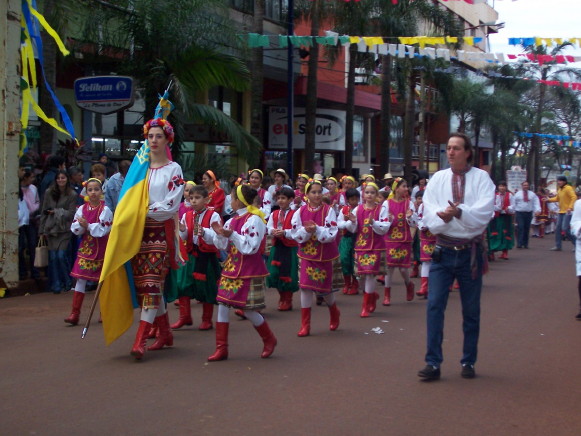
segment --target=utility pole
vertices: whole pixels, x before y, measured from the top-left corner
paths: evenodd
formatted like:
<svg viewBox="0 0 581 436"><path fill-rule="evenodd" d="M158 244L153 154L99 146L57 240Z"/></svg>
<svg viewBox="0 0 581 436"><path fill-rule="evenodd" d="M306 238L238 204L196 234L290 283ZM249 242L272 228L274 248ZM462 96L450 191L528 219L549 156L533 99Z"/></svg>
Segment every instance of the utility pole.
<svg viewBox="0 0 581 436"><path fill-rule="evenodd" d="M20 85L21 67L20 62L21 0L0 1L0 59L4 60L0 68L0 90L4 97L0 101L0 287L15 287L18 281L18 195L19 183L17 175L18 166L19 136L21 132L20 115Z"/></svg>

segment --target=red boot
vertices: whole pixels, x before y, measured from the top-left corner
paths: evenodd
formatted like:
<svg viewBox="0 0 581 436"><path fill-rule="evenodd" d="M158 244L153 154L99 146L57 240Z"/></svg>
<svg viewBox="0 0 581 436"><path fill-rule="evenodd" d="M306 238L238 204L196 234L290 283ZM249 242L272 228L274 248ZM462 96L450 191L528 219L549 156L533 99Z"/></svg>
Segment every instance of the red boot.
<svg viewBox="0 0 581 436"><path fill-rule="evenodd" d="M379 298L379 294L378 293L374 291L374 292L370 294L369 307L369 312L372 313L376 310L377 302Z"/></svg>
<svg viewBox="0 0 581 436"><path fill-rule="evenodd" d="M391 290L391 288L389 287L385 287L384 290L384 299L382 304L385 306L390 306Z"/></svg>
<svg viewBox="0 0 581 436"><path fill-rule="evenodd" d="M282 308L284 304L284 295L282 291L278 291L279 293L279 299L278 306L277 310L282 311Z"/></svg>
<svg viewBox="0 0 581 436"><path fill-rule="evenodd" d="M280 302L278 310L281 311L288 311L292 310L292 301L293 293L289 291L282 291L281 293L280 291L281 297L281 302Z"/></svg>
<svg viewBox="0 0 581 436"><path fill-rule="evenodd" d="M213 315L214 305L210 303L203 303L203 308L202 321L198 328L200 330L209 330L213 328L212 319Z"/></svg>
<svg viewBox="0 0 581 436"><path fill-rule="evenodd" d="M503 250L501 255L500 258L506 260L510 259L508 257L508 250Z"/></svg>
<svg viewBox="0 0 581 436"><path fill-rule="evenodd" d="M216 322L216 350L212 355L208 357L207 361L217 361L226 360L228 357L228 335L229 323L221 322Z"/></svg>
<svg viewBox="0 0 581 436"><path fill-rule="evenodd" d="M167 311L165 314L155 318L155 321L159 328L159 334L156 340L148 349L150 351L160 350L165 346L173 346L173 336L170 328L169 321L169 317ZM183 305L182 303L179 304Z"/></svg>
<svg viewBox="0 0 581 436"><path fill-rule="evenodd" d="M301 327L297 335L300 337L310 336L311 311L311 308L301 308Z"/></svg>
<svg viewBox="0 0 581 436"><path fill-rule="evenodd" d="M428 292L428 277L421 277L421 286L420 290L416 292L416 295L422 297L427 298Z"/></svg>
<svg viewBox="0 0 581 436"><path fill-rule="evenodd" d="M417 278L419 275L419 262L414 262L413 268L410 277L413 278Z"/></svg>
<svg viewBox="0 0 581 436"><path fill-rule="evenodd" d="M364 292L363 296L363 300L361 312L360 317L364 318L369 317L369 310L370 302L373 298L372 294L370 294L366 292Z"/></svg>
<svg viewBox="0 0 581 436"><path fill-rule="evenodd" d="M80 313L85 294L84 293L75 291L73 295L72 309L71 313L68 317L64 319L64 322L73 325L77 325L79 321Z"/></svg>
<svg viewBox="0 0 581 436"><path fill-rule="evenodd" d="M339 327L340 321L340 312L335 302L333 305L329 306L330 318L330 329L331 331L335 331Z"/></svg>
<svg viewBox="0 0 581 436"><path fill-rule="evenodd" d="M149 330L147 334L147 339L152 339L156 338L159 334L159 329L154 319L154 322Z"/></svg>
<svg viewBox="0 0 581 436"><path fill-rule="evenodd" d="M261 356L263 358L268 358L273 352L277 344L277 340L266 321L266 320L259 326L255 328L261 337L263 341L264 345L263 350Z"/></svg>
<svg viewBox="0 0 581 436"><path fill-rule="evenodd" d="M350 288L348 292L347 291L347 295L357 295L359 292L359 283L356 277L352 275L352 279Z"/></svg>
<svg viewBox="0 0 581 436"><path fill-rule="evenodd" d="M244 320L248 319L245 317L244 312L242 309L236 309L234 312L234 314Z"/></svg>
<svg viewBox="0 0 581 436"><path fill-rule="evenodd" d="M343 295L344 294L348 294L350 287L351 287L352 279L353 276L344 274L343 276L344 278L344 286L342 290Z"/></svg>
<svg viewBox="0 0 581 436"><path fill-rule="evenodd" d="M136 336L135 341L131 350L130 354L135 357L136 360L141 360L146 350L147 334L151 327L151 323L141 320L138 329Z"/></svg>
<svg viewBox="0 0 581 436"><path fill-rule="evenodd" d="M180 305L179 306L179 319L173 324L171 326L172 329L180 329L185 325L192 326L193 322L191 314L190 297L185 296L179 298Z"/></svg>
<svg viewBox="0 0 581 436"><path fill-rule="evenodd" d="M415 287L413 282L410 280L406 286L406 300L408 301L412 301L414 298L414 291Z"/></svg>

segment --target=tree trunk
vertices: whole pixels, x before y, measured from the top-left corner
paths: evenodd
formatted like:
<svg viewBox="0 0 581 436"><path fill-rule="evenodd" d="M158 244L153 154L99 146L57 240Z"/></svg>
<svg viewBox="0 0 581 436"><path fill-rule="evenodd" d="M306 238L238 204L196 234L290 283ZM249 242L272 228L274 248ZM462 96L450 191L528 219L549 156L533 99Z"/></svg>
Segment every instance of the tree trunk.
<svg viewBox="0 0 581 436"><path fill-rule="evenodd" d="M412 173L412 149L414 141L415 113L415 79L410 65L408 76L408 89L406 101L405 119L404 142L404 177L411 186L413 176Z"/></svg>
<svg viewBox="0 0 581 436"><path fill-rule="evenodd" d="M305 107L305 169L310 175L314 172L316 141L315 135L317 108L317 84L319 53L319 47L317 43L314 43L310 50L308 65L307 91ZM317 1L312 3L313 12L311 15L311 36L318 36L319 28L319 14L321 2Z"/></svg>
<svg viewBox="0 0 581 436"><path fill-rule="evenodd" d="M535 134L531 141L531 152L529 157L531 165L529 167L532 173L532 180L534 183L535 188L539 186L540 178L540 164L541 142L541 138ZM534 131L540 133L542 128L542 115L544 108L546 89L546 85L542 82L540 85L539 98L539 102L535 116ZM542 75L542 79L546 80L548 76L548 70L544 69Z"/></svg>
<svg viewBox="0 0 581 436"><path fill-rule="evenodd" d="M426 98L425 93L425 76L423 72L420 72L420 102L419 125L419 164L418 168L423 171L425 164L426 146L425 129L425 118L426 114L425 107L425 102Z"/></svg>
<svg viewBox="0 0 581 436"><path fill-rule="evenodd" d="M251 65L252 76L251 87L251 134L261 142L264 140L263 125L263 47L252 48ZM254 0L254 12L252 30L254 33L263 34L263 23L265 7L265 0Z"/></svg>
<svg viewBox="0 0 581 436"><path fill-rule="evenodd" d="M381 126L380 135L380 153L379 158L380 172L382 176L389 171L390 161L390 141L391 105L391 87L392 65L392 60L390 55L384 55L382 58L382 74L381 97L381 111L380 122Z"/></svg>
<svg viewBox="0 0 581 436"><path fill-rule="evenodd" d="M346 115L345 138L345 170L347 174L351 174L353 165L353 127L355 107L355 71L357 60L357 44L351 44L349 48L349 59L347 83Z"/></svg>
<svg viewBox="0 0 581 436"><path fill-rule="evenodd" d="M481 130L481 126L479 121L474 124L474 133L475 135L474 148L473 165L477 168L481 167L480 166L479 145L479 139Z"/></svg>

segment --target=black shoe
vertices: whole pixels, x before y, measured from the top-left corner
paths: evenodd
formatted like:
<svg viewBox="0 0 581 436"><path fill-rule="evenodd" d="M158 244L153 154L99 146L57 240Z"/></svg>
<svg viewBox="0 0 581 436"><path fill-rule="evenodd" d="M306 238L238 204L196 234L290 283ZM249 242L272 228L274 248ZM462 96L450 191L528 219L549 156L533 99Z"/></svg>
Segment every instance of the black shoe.
<svg viewBox="0 0 581 436"><path fill-rule="evenodd" d="M579 321L581 321L581 312L577 315L576 315L575 319Z"/></svg>
<svg viewBox="0 0 581 436"><path fill-rule="evenodd" d="M461 376L468 379L475 378L476 374L475 375L474 365L468 364L463 364L462 367Z"/></svg>
<svg viewBox="0 0 581 436"><path fill-rule="evenodd" d="M418 372L418 377L419 377L424 381L428 381L439 380L440 378L440 369L432 366L433 365L426 365L426 367Z"/></svg>

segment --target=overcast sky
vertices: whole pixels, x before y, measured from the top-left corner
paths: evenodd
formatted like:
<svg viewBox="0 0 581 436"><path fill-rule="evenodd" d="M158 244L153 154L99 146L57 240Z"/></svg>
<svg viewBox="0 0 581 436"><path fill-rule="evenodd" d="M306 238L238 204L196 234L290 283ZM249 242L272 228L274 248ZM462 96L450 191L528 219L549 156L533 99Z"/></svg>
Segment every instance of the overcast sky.
<svg viewBox="0 0 581 436"><path fill-rule="evenodd" d="M497 35L490 35L491 52L502 52L506 54L519 54L522 49L518 46L508 46L508 39L512 37L560 37L564 38L581 37L581 0L494 0L494 7L499 13L498 22L504 22L505 26ZM577 45L575 49L569 48L563 54L581 56L581 50Z"/></svg>

